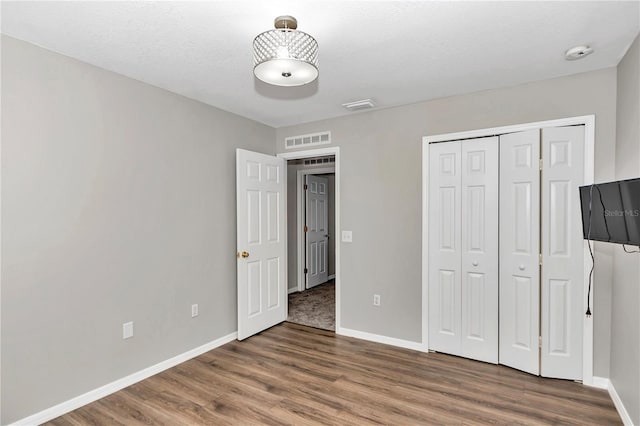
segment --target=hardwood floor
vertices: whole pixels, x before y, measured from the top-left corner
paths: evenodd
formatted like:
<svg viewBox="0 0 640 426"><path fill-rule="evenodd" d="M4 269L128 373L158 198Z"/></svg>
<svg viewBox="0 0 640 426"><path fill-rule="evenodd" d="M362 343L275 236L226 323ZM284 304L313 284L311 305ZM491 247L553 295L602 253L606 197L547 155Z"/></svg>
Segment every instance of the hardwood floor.
<svg viewBox="0 0 640 426"><path fill-rule="evenodd" d="M606 391L590 388L572 382L535 377L512 369L441 354L417 352L340 336L325 331L285 322L242 342L232 342L86 406L51 421L49 425L156 424L176 425L197 424L223 425L274 424L328 424L351 425L376 424L403 425L569 424L582 425L615 425L621 421Z"/></svg>

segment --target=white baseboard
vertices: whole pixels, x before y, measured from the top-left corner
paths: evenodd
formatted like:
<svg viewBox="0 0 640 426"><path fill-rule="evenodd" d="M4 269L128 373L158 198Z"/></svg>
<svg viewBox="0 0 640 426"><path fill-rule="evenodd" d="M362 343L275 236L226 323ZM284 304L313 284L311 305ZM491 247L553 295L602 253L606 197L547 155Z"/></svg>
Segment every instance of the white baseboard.
<svg viewBox="0 0 640 426"><path fill-rule="evenodd" d="M424 352L428 352L427 348L422 343L404 340L381 335L374 334L345 328L337 328L336 334L365 340L390 345Z"/></svg>
<svg viewBox="0 0 640 426"><path fill-rule="evenodd" d="M41 424L102 398L154 375L191 359L204 353L237 339L237 331L215 340L144 369L78 396L37 413L12 423L10 426Z"/></svg>
<svg viewBox="0 0 640 426"><path fill-rule="evenodd" d="M330 280L335 279L336 275L334 274L328 276L328 280Z"/></svg>
<svg viewBox="0 0 640 426"><path fill-rule="evenodd" d="M608 380L609 384L608 388L609 394L625 426L634 426L634 424L621 399L612 383Z"/></svg>
<svg viewBox="0 0 640 426"><path fill-rule="evenodd" d="M622 421L625 426L634 426L634 425L622 401L610 380L611 379L600 377L594 376L592 384L588 384L588 386L607 390Z"/></svg>
<svg viewBox="0 0 640 426"><path fill-rule="evenodd" d="M608 378L599 377L597 376L593 376L593 380L591 384L583 383L587 386L593 387L601 389L605 389L609 390L610 382Z"/></svg>
<svg viewBox="0 0 640 426"><path fill-rule="evenodd" d="M292 287L294 288L288 288L288 294L294 293L298 291L298 288L296 287Z"/></svg>

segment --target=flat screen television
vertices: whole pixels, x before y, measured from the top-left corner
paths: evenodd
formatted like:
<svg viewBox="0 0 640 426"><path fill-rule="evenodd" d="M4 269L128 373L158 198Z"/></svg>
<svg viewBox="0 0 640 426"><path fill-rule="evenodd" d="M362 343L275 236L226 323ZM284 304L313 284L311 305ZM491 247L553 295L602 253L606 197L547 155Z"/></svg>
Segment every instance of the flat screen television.
<svg viewBox="0 0 640 426"><path fill-rule="evenodd" d="M580 192L584 239L640 246L640 178L633 179L583 186L579 188Z"/></svg>

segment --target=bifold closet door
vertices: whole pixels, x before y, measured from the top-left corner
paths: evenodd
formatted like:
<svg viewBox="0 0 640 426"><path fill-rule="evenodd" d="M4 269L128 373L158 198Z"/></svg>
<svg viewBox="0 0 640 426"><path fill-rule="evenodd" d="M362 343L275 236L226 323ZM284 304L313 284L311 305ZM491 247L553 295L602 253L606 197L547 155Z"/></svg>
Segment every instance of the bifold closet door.
<svg viewBox="0 0 640 426"><path fill-rule="evenodd" d="M462 141L461 188L461 210L462 228L461 251L461 294L462 298L461 351L462 356L482 361L494 363L498 363L498 198L498 172L499 168L498 137L489 137Z"/></svg>
<svg viewBox="0 0 640 426"><path fill-rule="evenodd" d="M568 126L542 129L542 148L543 158L541 199L542 223L542 319L541 375L547 377L578 380L582 379L583 348L583 316L586 310L584 287L584 243L582 233L580 204L578 187L584 183L584 126Z"/></svg>
<svg viewBox="0 0 640 426"><path fill-rule="evenodd" d="M498 362L498 164L498 137L489 137L470 140L441 143L430 145L429 204L429 348L438 351L493 363Z"/></svg>
<svg viewBox="0 0 640 426"><path fill-rule="evenodd" d="M539 260L540 246L540 174L539 169L540 147L540 129L514 133L500 136L500 299L499 303L500 326L499 363L533 374L538 375L540 362L539 358L540 272Z"/></svg>
<svg viewBox="0 0 640 426"><path fill-rule="evenodd" d="M429 252L428 256L429 272L428 296L429 315L429 349L451 354L460 355L461 339L461 180L461 142L455 141L429 145Z"/></svg>
<svg viewBox="0 0 640 426"><path fill-rule="evenodd" d="M583 285L583 245L578 187L584 182L584 126L568 126L521 132L500 136L500 143L500 363L534 374L556 378L578 380L582 378L582 316L585 311Z"/></svg>

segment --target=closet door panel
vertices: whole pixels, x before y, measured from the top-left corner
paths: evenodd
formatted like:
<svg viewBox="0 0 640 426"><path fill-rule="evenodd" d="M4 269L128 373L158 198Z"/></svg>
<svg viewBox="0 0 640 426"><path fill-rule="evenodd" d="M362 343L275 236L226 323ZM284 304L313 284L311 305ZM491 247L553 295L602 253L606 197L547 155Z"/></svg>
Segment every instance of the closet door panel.
<svg viewBox="0 0 640 426"><path fill-rule="evenodd" d="M542 328L541 375L548 377L577 380L582 379L583 331L583 316L586 310L586 303L583 290L583 244L579 195L578 188L584 182L584 126L568 126L542 129L542 147L543 159L541 208L542 214Z"/></svg>
<svg viewBox="0 0 640 426"><path fill-rule="evenodd" d="M466 357L493 363L498 363L498 195L498 137L486 137L461 142L461 176L461 215L462 233L461 256L461 307L462 311L461 328L461 354Z"/></svg>
<svg viewBox="0 0 640 426"><path fill-rule="evenodd" d="M500 136L500 285L499 314L500 320L499 363L536 375L539 375L539 304L540 292L539 279L540 195L539 159L540 155L540 130L533 130Z"/></svg>
<svg viewBox="0 0 640 426"><path fill-rule="evenodd" d="M461 242L460 210L461 204L461 142L449 142L429 145L429 237L429 315L429 348L433 350L460 356L461 302L461 281L460 264Z"/></svg>

